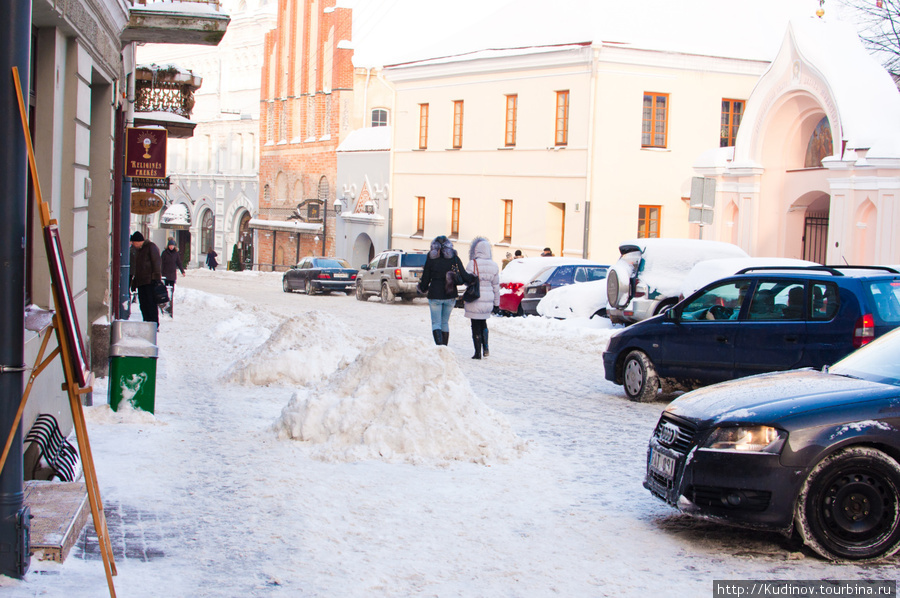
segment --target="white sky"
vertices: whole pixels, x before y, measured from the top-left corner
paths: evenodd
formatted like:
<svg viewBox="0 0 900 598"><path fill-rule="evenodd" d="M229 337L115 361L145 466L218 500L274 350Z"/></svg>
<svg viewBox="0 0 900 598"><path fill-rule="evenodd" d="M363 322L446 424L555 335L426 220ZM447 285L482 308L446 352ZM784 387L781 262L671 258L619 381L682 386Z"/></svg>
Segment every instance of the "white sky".
<svg viewBox="0 0 900 598"><path fill-rule="evenodd" d="M356 64L366 66L453 54L481 49L590 41L629 43L640 47L744 58L772 59L777 51L789 18L796 16L812 16L819 7L819 0L755 0L751 2L735 0L644 0L640 2L623 2L619 0L461 0L450 2L434 0L339 0L340 5L355 7L354 38ZM826 8L826 17L836 17L839 10L836 1Z"/></svg>

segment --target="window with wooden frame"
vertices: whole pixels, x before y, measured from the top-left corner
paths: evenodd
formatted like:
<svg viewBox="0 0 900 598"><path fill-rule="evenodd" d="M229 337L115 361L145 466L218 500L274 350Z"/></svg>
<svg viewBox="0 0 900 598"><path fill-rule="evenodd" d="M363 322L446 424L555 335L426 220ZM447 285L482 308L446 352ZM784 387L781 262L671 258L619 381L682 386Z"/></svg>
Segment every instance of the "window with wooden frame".
<svg viewBox="0 0 900 598"><path fill-rule="evenodd" d="M511 242L512 228L513 200L503 200L504 206L503 229L503 242Z"/></svg>
<svg viewBox="0 0 900 598"><path fill-rule="evenodd" d="M661 206L655 205L639 205L638 230L637 238L660 238L660 222Z"/></svg>
<svg viewBox="0 0 900 598"><path fill-rule="evenodd" d="M506 95L505 137L505 146L508 147L516 146L517 109L517 94Z"/></svg>
<svg viewBox="0 0 900 598"><path fill-rule="evenodd" d="M669 94L644 92L643 99L642 147L654 147L663 148L667 147L667 125L669 98Z"/></svg>
<svg viewBox="0 0 900 598"><path fill-rule="evenodd" d="M569 102L569 90L557 91L555 129L555 146L567 146L568 138Z"/></svg>
<svg viewBox="0 0 900 598"><path fill-rule="evenodd" d="M453 142L452 147L459 150L462 146L463 134L463 101L459 100L453 102L454 107L453 134Z"/></svg>
<svg viewBox="0 0 900 598"><path fill-rule="evenodd" d="M429 104L425 103L420 105L419 138L418 148L423 150L427 149L428 137L428 126Z"/></svg>
<svg viewBox="0 0 900 598"><path fill-rule="evenodd" d="M417 196L417 210L416 225L417 229L416 234L420 235L424 233L425 213L425 196Z"/></svg>
<svg viewBox="0 0 900 598"><path fill-rule="evenodd" d="M745 105L745 100L722 99L722 103L720 137L720 147L730 147L734 146L736 137L743 113Z"/></svg>
<svg viewBox="0 0 900 598"><path fill-rule="evenodd" d="M454 238L458 238L459 234L460 208L460 198L451 198L451 217L450 236Z"/></svg>
<svg viewBox="0 0 900 598"><path fill-rule="evenodd" d="M371 127L380 127L388 125L388 110L381 108L377 108L372 110L371 115Z"/></svg>

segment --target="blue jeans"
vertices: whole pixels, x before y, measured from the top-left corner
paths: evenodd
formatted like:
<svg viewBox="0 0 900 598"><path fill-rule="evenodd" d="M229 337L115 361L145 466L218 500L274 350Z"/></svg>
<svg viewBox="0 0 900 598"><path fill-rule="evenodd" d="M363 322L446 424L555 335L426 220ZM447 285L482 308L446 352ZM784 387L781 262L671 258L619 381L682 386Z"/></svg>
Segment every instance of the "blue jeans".
<svg viewBox="0 0 900 598"><path fill-rule="evenodd" d="M450 315L456 301L456 299L428 299L431 319L432 330L441 330L449 333L449 321Z"/></svg>

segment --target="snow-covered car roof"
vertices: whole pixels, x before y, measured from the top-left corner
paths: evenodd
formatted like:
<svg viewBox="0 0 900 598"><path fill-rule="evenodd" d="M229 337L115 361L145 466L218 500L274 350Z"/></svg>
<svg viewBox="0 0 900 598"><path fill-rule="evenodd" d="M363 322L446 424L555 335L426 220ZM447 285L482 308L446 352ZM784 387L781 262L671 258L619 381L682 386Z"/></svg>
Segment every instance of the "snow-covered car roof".
<svg viewBox="0 0 900 598"><path fill-rule="evenodd" d="M635 245L641 249L644 266L641 276L641 280L661 295L671 297L677 297L681 291L683 281L693 267L699 262L711 259L738 258L750 258L748 254L738 246L730 243L692 239L668 239L649 238L626 241L619 244L620 248L629 245Z"/></svg>
<svg viewBox="0 0 900 598"><path fill-rule="evenodd" d="M820 264L800 259L772 257L761 257L757 258L749 257L747 258L729 258L705 260L698 263L693 267L684 279L682 285L681 296L686 297L710 283L723 278L736 274L739 270L750 267L771 266L815 266Z"/></svg>
<svg viewBox="0 0 900 598"><path fill-rule="evenodd" d="M500 273L500 283L519 282L524 284L529 282L543 270L549 266L583 264L602 265L597 262L581 258L561 257L532 257L530 258L521 258L511 261Z"/></svg>

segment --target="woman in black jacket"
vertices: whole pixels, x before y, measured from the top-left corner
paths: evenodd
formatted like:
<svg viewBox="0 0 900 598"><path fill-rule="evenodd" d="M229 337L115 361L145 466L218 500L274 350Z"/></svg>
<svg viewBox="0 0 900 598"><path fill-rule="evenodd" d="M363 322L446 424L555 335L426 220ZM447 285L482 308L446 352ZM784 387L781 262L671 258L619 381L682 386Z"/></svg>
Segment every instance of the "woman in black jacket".
<svg viewBox="0 0 900 598"><path fill-rule="evenodd" d="M438 345L447 345L449 338L449 318L458 296L457 286L474 278L467 273L450 240L444 235L436 237L432 242L430 250L427 256L418 290L428 297L434 341ZM451 279L457 273L459 278ZM448 273L452 273L448 278Z"/></svg>

